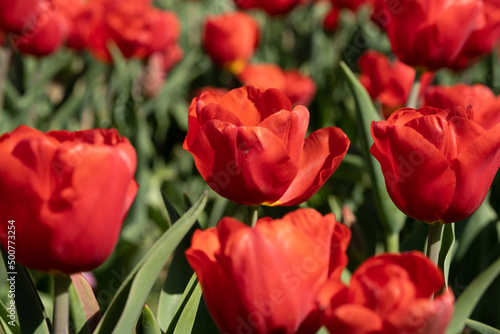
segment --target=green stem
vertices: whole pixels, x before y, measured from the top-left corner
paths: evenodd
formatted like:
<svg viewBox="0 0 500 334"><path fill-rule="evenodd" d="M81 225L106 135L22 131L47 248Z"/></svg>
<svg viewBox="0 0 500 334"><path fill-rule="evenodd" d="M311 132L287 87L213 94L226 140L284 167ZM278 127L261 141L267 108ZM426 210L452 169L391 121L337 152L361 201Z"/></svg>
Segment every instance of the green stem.
<svg viewBox="0 0 500 334"><path fill-rule="evenodd" d="M53 323L53 329L55 334L64 334L68 333L69 315L69 296L68 289L71 283L70 276L64 275L54 274L54 300Z"/></svg>
<svg viewBox="0 0 500 334"><path fill-rule="evenodd" d="M421 76L422 72L420 70L416 70L415 78L407 100L406 107L416 109L418 108L418 102L420 93L421 85Z"/></svg>
<svg viewBox="0 0 500 334"><path fill-rule="evenodd" d="M256 223L258 218L258 212L259 206L247 206L246 209L246 224L251 227L255 226Z"/></svg>
<svg viewBox="0 0 500 334"><path fill-rule="evenodd" d="M9 47L1 48L1 45L0 48L0 123L1 121L1 117L3 109L4 93L4 84L7 79L8 70L11 57L12 53L12 51Z"/></svg>
<svg viewBox="0 0 500 334"><path fill-rule="evenodd" d="M439 223L433 223L429 225L428 239L427 246L427 250L426 254L429 259L437 266L438 266L440 247L441 249L441 236L442 232L443 224Z"/></svg>
<svg viewBox="0 0 500 334"><path fill-rule="evenodd" d="M399 251L399 234L397 233L393 233L387 232L386 239L386 251L392 253L398 253Z"/></svg>

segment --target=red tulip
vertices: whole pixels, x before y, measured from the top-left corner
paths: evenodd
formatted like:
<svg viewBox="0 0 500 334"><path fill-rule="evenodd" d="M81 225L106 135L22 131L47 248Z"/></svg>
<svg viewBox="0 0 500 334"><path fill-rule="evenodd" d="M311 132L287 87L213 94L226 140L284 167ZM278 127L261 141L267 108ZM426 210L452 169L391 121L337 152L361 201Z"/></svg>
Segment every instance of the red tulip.
<svg viewBox="0 0 500 334"><path fill-rule="evenodd" d="M234 0L235 4L241 8L246 9L259 8L265 11L270 15L278 15L287 13L294 9L297 5L310 3L313 0L275 0L271 1L267 0Z"/></svg>
<svg viewBox="0 0 500 334"><path fill-rule="evenodd" d="M2 0L0 3L0 29L12 33L19 35L23 33L23 28L27 29L26 25L31 23L35 21L34 14L34 9L37 8L42 1L38 0L22 0L14 1Z"/></svg>
<svg viewBox="0 0 500 334"><path fill-rule="evenodd" d="M333 6L337 8L347 8L353 11L355 11L362 5L366 3L370 3L374 1L372 0L330 0Z"/></svg>
<svg viewBox="0 0 500 334"><path fill-rule="evenodd" d="M61 11L67 22L68 28L68 36L66 42L66 46L73 49L78 50L84 49L86 46L85 37L85 33L87 33L92 23L91 20L94 16L92 12L92 7L90 2L79 0L66 0L61 5Z"/></svg>
<svg viewBox="0 0 500 334"><path fill-rule="evenodd" d="M300 105L309 106L316 93L316 85L314 81L308 76L306 76L295 70L284 71L285 83L284 93L285 93L292 103L294 105Z"/></svg>
<svg viewBox="0 0 500 334"><path fill-rule="evenodd" d="M451 223L466 218L476 211L483 201L500 165L500 125L487 131L471 119L472 110L458 107L451 109L441 109L425 107L417 110L408 108L398 110L386 121L372 122L372 135L374 142L370 151L381 165L389 195L398 208L407 215L425 222Z"/></svg>
<svg viewBox="0 0 500 334"><path fill-rule="evenodd" d="M316 93L316 83L309 77L302 74L296 70L282 70L279 66L272 64L249 64L239 73L238 78L243 85L248 86L253 86L265 90L272 88L280 89L289 98L293 105L297 105L298 104L307 106L310 104Z"/></svg>
<svg viewBox="0 0 500 334"><path fill-rule="evenodd" d="M125 58L137 58L144 59L157 52L165 53L168 49L176 51L178 57L178 47L177 42L180 32L180 24L176 15L167 11L161 11L155 8L147 0L120 1L112 0L91 0L85 10L78 14L75 26L78 31L76 35L81 37L85 46L101 61L112 61L109 46L113 44L117 47Z"/></svg>
<svg viewBox="0 0 500 334"><path fill-rule="evenodd" d="M225 333L315 333L321 325L318 308L315 301L317 293L328 278L338 280L347 263L346 249L350 238L350 232L348 228L336 222L334 214L323 216L313 209L299 209L286 215L281 219L260 218L253 229L232 218L225 217L219 223L217 228L211 228L205 231L197 230L193 236L191 248L186 251L188 261L196 273L203 290L204 297L211 314L220 330Z"/></svg>
<svg viewBox="0 0 500 334"><path fill-rule="evenodd" d="M377 100L381 103L384 116L388 118L392 112L405 106L412 86L415 78L416 71L411 67L398 60L390 61L384 54L374 51L368 51L359 58L359 66L361 70L360 81L367 90L373 100ZM421 93L433 79L433 74L429 72L422 74L421 81Z"/></svg>
<svg viewBox="0 0 500 334"><path fill-rule="evenodd" d="M284 91L286 84L284 73L282 69L278 65L265 63L263 64L250 64L246 65L244 69L238 74L238 79L243 85L248 86L252 86L265 90L272 88L280 89L280 91Z"/></svg>
<svg viewBox="0 0 500 334"><path fill-rule="evenodd" d="M243 87L222 95L216 92L207 92L192 101L189 111L189 128L183 147L193 155L199 172L212 189L220 195L240 204L255 205L295 205L304 202L317 192L336 169L345 155L349 146L349 138L338 128L333 127L317 130L304 139L308 127L309 113L305 107L299 105L293 109L289 99L278 90L270 89L264 92L254 87Z"/></svg>
<svg viewBox="0 0 500 334"><path fill-rule="evenodd" d="M134 179L136 164L136 152L127 139L122 137L114 130L98 129L74 132L54 131L44 133L26 126L20 126L11 133L7 133L0 137L0 153L2 160L0 167L0 242L7 252L11 225L15 228L15 239L16 261L30 268L48 272L59 272L67 274L92 270L102 263L111 253L118 239L122 223L137 191L137 185Z"/></svg>
<svg viewBox="0 0 500 334"><path fill-rule="evenodd" d="M430 299L434 294L440 291L444 284L443 276L440 270L428 259L421 253L415 251L402 254L385 254L373 257L365 261L353 274L348 288L335 280L329 281L320 293L320 303L325 310L324 318L326 327L333 333L344 334L397 334L401 333L416 334L444 334L453 314L454 304L454 296L450 289L434 299Z"/></svg>
<svg viewBox="0 0 500 334"><path fill-rule="evenodd" d="M259 27L252 17L242 12L231 12L213 16L209 16L206 20L204 26L203 43L206 51L214 63L220 66L233 67L234 72L239 72L244 65L252 56L259 43Z"/></svg>
<svg viewBox="0 0 500 334"><path fill-rule="evenodd" d="M335 7L331 7L331 9L329 10L324 18L323 22L323 26L326 31L330 32L334 32L337 28L339 24L339 19L340 11L339 9Z"/></svg>
<svg viewBox="0 0 500 334"><path fill-rule="evenodd" d="M383 3L384 9L390 13L390 18L385 21L385 27L394 52L403 62L414 67L423 67L433 71L444 67L451 66L458 56L471 32L481 25L480 18L482 7L482 1L474 0L453 1L449 0L402 0L396 4L387 2Z"/></svg>
<svg viewBox="0 0 500 334"><path fill-rule="evenodd" d="M478 58L491 52L499 40L500 38L500 3L496 0L483 0L483 9L482 14L484 23L478 27L471 33L458 57L450 67L454 69L462 69L470 65L472 62L477 61Z"/></svg>
<svg viewBox="0 0 500 334"><path fill-rule="evenodd" d="M487 130L492 128L500 122L500 98L496 97L492 91L486 86L478 84L471 86L463 84L458 84L454 86L434 86L427 88L424 98L425 100L425 105L444 109L449 109L458 106L465 108L470 105L474 111L472 117L473 120Z"/></svg>
<svg viewBox="0 0 500 334"><path fill-rule="evenodd" d="M56 50L62 45L66 38L68 29L66 20L59 10L57 5L48 0L30 0L8 1L0 1L0 28L9 34L14 49L18 50L24 53L40 56L48 55Z"/></svg>

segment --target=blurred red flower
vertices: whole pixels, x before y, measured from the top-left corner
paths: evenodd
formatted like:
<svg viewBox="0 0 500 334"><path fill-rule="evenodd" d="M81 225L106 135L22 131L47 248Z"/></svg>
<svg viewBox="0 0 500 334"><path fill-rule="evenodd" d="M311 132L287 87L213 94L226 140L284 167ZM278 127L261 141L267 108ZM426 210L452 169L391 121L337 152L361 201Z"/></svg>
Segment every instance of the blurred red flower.
<svg viewBox="0 0 500 334"><path fill-rule="evenodd" d="M95 269L110 255L118 239L123 220L137 192L137 184L134 179L136 164L136 154L134 149L126 138L120 137L116 130L98 129L74 132L54 131L44 133L26 126L20 126L11 133L7 133L0 137L0 153L2 160L0 167L0 241L6 251L8 240L9 220L14 220L15 230L16 261L30 268L43 271L69 274Z"/></svg>
<svg viewBox="0 0 500 334"><path fill-rule="evenodd" d="M408 108L401 109L391 115L387 121L372 122L372 135L374 142L370 151L381 165L389 195L398 208L404 213L421 221L448 223L455 222L468 217L478 209L486 195L500 164L500 125L487 131L471 119L471 109L466 110L460 107L452 109L441 109L429 107L424 107L417 110Z"/></svg>
<svg viewBox="0 0 500 334"><path fill-rule="evenodd" d="M276 15L285 14L289 12L294 9L297 5L310 3L313 0L275 0L271 1L267 0L234 0L235 4L241 8L246 9L259 8L265 11L270 15Z"/></svg>
<svg viewBox="0 0 500 334"><path fill-rule="evenodd" d="M390 18L383 23L391 43L393 52L405 63L414 67L422 67L432 71L445 67L452 66L464 46L472 31L482 26L481 13L483 1L477 0L452 1L446 0L401 0L396 6L392 3L382 1L383 9L390 14Z"/></svg>
<svg viewBox="0 0 500 334"><path fill-rule="evenodd" d="M315 301L317 293L328 278L338 280L347 263L346 249L350 238L350 232L348 228L336 222L335 216L331 214L324 216L312 209L299 209L286 215L282 219L260 218L253 229L232 218L225 217L219 223L217 228L211 228L205 231L197 230L193 236L191 248L186 251L188 261L195 271L202 287L205 300L212 316L220 330L225 333L315 333L321 325L319 311Z"/></svg>
<svg viewBox="0 0 500 334"><path fill-rule="evenodd" d="M316 83L309 77L302 74L296 70L282 70L279 66L272 64L249 64L238 74L238 78L241 83L246 86L253 86L265 90L272 88L276 88L285 93L292 103L294 105L300 104L307 106L310 104L316 93Z"/></svg>
<svg viewBox="0 0 500 334"><path fill-rule="evenodd" d="M366 3L371 3L374 1L372 0L330 0L331 4L332 2L333 7L340 8L338 9L347 8L351 10L351 11L355 11L362 5Z"/></svg>
<svg viewBox="0 0 500 334"><path fill-rule="evenodd" d="M337 28L339 24L339 17L340 11L339 9L335 7L331 7L330 9L325 16L323 22L323 26L326 31L330 32L334 32Z"/></svg>
<svg viewBox="0 0 500 334"><path fill-rule="evenodd" d="M189 128L183 147L193 155L199 172L212 189L220 195L240 204L255 205L296 205L305 201L318 191L337 168L345 155L349 146L349 140L341 129L333 127L325 128L315 131L305 139L309 118L309 111L303 106L296 106L292 111L292 104L283 93L275 89L263 90L248 86L233 90L224 95L211 91L203 93L200 97L193 100L189 109Z"/></svg>
<svg viewBox="0 0 500 334"><path fill-rule="evenodd" d="M484 23L473 30L466 42L458 57L449 67L457 70L465 68L482 56L491 52L500 39L500 2L497 0L483 0L483 4L482 19Z"/></svg>
<svg viewBox="0 0 500 334"><path fill-rule="evenodd" d="M444 109L450 109L458 106L466 108L470 105L473 110L472 119L488 131L500 122L500 98L496 97L492 91L487 86L476 84L471 86L463 84L458 84L454 86L432 86L427 88L424 97L424 105Z"/></svg>
<svg viewBox="0 0 500 334"><path fill-rule="evenodd" d="M157 52L165 54L170 51L174 51L176 62L179 58L179 47L177 43L180 33L180 24L176 15L172 12L159 10L151 6L149 0L120 1L116 0L91 0L81 5L65 10L69 18L73 23L68 46L79 49L84 47L90 50L99 60L108 62L113 60L108 46L115 44L125 58L134 58L144 59Z"/></svg>
<svg viewBox="0 0 500 334"><path fill-rule="evenodd" d="M382 106L383 115L387 118L396 110L405 106L412 86L415 78L416 71L411 67L398 60L390 61L388 57L381 53L375 51L369 50L362 55L358 60L361 73L359 79L363 86L366 88L372 99L379 101ZM421 94L432 80L434 75L430 72L425 72L421 78L421 89Z"/></svg>
<svg viewBox="0 0 500 334"><path fill-rule="evenodd" d="M0 29L7 33L14 49L29 54L40 56L48 55L58 49L64 42L67 36L68 26L65 18L61 13L57 2L50 0L21 0L17 1L0 1Z"/></svg>
<svg viewBox="0 0 500 334"><path fill-rule="evenodd" d="M252 17L243 12L228 12L226 13L207 17L204 24L203 43L205 50L215 64L226 67L237 73L241 70L252 56L259 43L259 27Z"/></svg>
<svg viewBox="0 0 500 334"><path fill-rule="evenodd" d="M319 301L324 310L324 323L331 333L346 334L388 334L407 333L440 334L444 333L452 317L454 308L454 295L449 289L434 299L430 299L433 295L441 290L444 284L443 276L440 270L420 252L413 251L408 253L398 254L384 254L372 257L367 260L358 267L351 277L349 287L345 287L342 283L332 280L327 283L320 293Z"/></svg>

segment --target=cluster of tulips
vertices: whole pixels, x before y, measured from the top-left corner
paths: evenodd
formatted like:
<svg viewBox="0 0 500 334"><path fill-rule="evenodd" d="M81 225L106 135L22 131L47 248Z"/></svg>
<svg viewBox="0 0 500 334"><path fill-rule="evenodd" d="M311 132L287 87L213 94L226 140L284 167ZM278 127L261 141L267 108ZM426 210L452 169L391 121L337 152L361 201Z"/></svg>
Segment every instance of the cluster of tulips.
<svg viewBox="0 0 500 334"><path fill-rule="evenodd" d="M221 333L315 333L321 330L341 334L410 333L441 334L465 327L462 309L447 281L448 270L440 258L449 251L440 241L454 230L444 228L474 215L485 199L500 166L500 100L488 86L460 84L445 86L434 84L436 73L446 67L450 72L469 68L493 51L500 39L500 4L491 0L389 0L351 1L330 0L331 4L304 0L258 1L234 0L230 11L205 16L202 27L202 48L219 72L233 76L238 87L204 87L185 110L188 129L181 146L192 155L197 171L214 194L246 208L247 217L244 223L230 216L220 217L216 226L195 230L185 256L201 287L202 297L213 321ZM76 285L78 273L93 271L110 257L120 237L123 222L142 184L136 181L139 151L115 129L61 130L44 131L22 124L0 136L0 243L9 255L9 240L15 240L15 261L30 269L54 275L56 284ZM0 0L0 23L5 51L49 57L62 47L90 53L97 61L113 64L117 51L126 59L155 62L162 79L190 50L181 50L178 41L182 24L173 12L159 9L147 0L122 1L114 0ZM393 52L391 56L371 49L359 56L359 80L342 64L355 97L361 134L354 144L340 127L330 126L310 131L310 106L318 88L311 77L297 69L284 69L276 64L252 62L262 36L257 18L280 19L293 11L316 6L325 6L324 29L335 33L343 16L367 10L377 28L385 32ZM427 251L400 252L396 243L386 243L385 250L364 260L350 275L347 270L351 228L332 213L324 214L306 204L327 183L353 147L364 151L379 215L385 219L383 234L396 239L406 216L429 226ZM131 275L95 332L120 331L126 318L143 334L148 311L131 299L146 281L141 273L165 266L168 259L153 257L184 225L180 222L173 225ZM59 300L67 291L56 288L53 323L54 332L67 332L69 312ZM194 325L182 316L196 294L188 287L174 320ZM263 207L291 207L281 218L258 217ZM152 322L160 332L173 332L174 321L164 324L160 311ZM17 333L6 320L6 307L2 305L0 323L6 333ZM88 295L80 301L86 311L96 298ZM15 239L8 233L15 221ZM87 313L87 325L92 332L91 319ZM377 189L377 178L386 182ZM149 98L162 92L159 86ZM387 194L391 201L382 203Z"/></svg>

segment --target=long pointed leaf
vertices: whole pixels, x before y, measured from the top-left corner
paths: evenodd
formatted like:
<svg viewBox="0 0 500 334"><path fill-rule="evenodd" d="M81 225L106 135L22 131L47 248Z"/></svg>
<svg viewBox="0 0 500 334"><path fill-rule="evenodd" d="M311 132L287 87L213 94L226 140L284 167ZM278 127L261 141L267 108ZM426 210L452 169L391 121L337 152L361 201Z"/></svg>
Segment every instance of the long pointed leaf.
<svg viewBox="0 0 500 334"><path fill-rule="evenodd" d="M394 204L387 193L384 177L377 161L368 151L373 143L371 135L371 125L372 121L379 121L380 117L375 108L369 95L346 64L342 62L340 66L345 76L353 94L356 104L356 116L358 120L359 129L362 148L369 174L371 178L375 203L378 215L387 232L393 234L398 234L404 225L405 217Z"/></svg>
<svg viewBox="0 0 500 334"><path fill-rule="evenodd" d="M494 328L490 326L480 322L470 319L466 320L466 324L468 327L481 334L500 334L500 330Z"/></svg>
<svg viewBox="0 0 500 334"><path fill-rule="evenodd" d="M8 311L6 306L0 301L0 325L2 328L5 334L18 334L20 333L20 329L18 324L16 320L17 317L14 311L14 314L12 314Z"/></svg>
<svg viewBox="0 0 500 334"><path fill-rule="evenodd" d="M50 333L48 320L45 313L44 307L37 292L36 288L33 283L30 275L27 269L16 262L11 268L11 262L8 262L7 255L4 250L0 246L2 253L5 267L7 271L8 278L12 278L15 283L15 305L17 309L17 317L22 333L45 334L49 334Z"/></svg>
<svg viewBox="0 0 500 334"><path fill-rule="evenodd" d="M168 327L174 316L178 305L185 290L189 282L193 275L193 271L186 259L185 252L191 245L191 241L195 228L200 228L197 223L186 235L176 249L171 263L168 272L167 276L163 285L158 304L158 319L161 327L164 331Z"/></svg>
<svg viewBox="0 0 500 334"><path fill-rule="evenodd" d="M193 274L184 291L182 295L179 299L179 301L176 305L176 309L174 314L171 319L165 331L166 334L171 334L173 333L185 306L188 302L192 294L197 286L197 279L196 274ZM158 314L158 318L162 319L163 315L162 314Z"/></svg>
<svg viewBox="0 0 500 334"><path fill-rule="evenodd" d="M97 328L96 333L108 334L109 333L130 333L133 329L136 322L140 315L147 297L157 277L168 258L185 235L194 224L204 208L207 200L207 192L205 192L197 202L157 241L129 275L118 290L102 320Z"/></svg>
<svg viewBox="0 0 500 334"><path fill-rule="evenodd" d="M70 298L71 314L73 319L73 323L76 329L78 334L88 333L92 333L95 329L101 318L101 313L92 289L88 282L82 274L75 274L71 276L72 283L70 287Z"/></svg>
<svg viewBox="0 0 500 334"><path fill-rule="evenodd" d="M444 274L445 282L446 286L448 286L449 272L451 260L453 253L453 248L455 241L455 224L454 223L450 224L445 224L443 231L440 251L439 256L439 260L438 264L442 269Z"/></svg>
<svg viewBox="0 0 500 334"><path fill-rule="evenodd" d="M162 334L162 332L158 323L158 322L150 308L146 305L145 305L136 327L136 334Z"/></svg>
<svg viewBox="0 0 500 334"><path fill-rule="evenodd" d="M198 282L187 303L184 308L177 324L174 331L174 334L191 334L194 324L200 302L202 294L201 286Z"/></svg>
<svg viewBox="0 0 500 334"><path fill-rule="evenodd" d="M472 313L476 305L485 291L492 282L500 273L500 257L469 284L457 300L455 304L455 312L452 321L447 330L446 334L456 334L461 332L465 325L467 320Z"/></svg>

